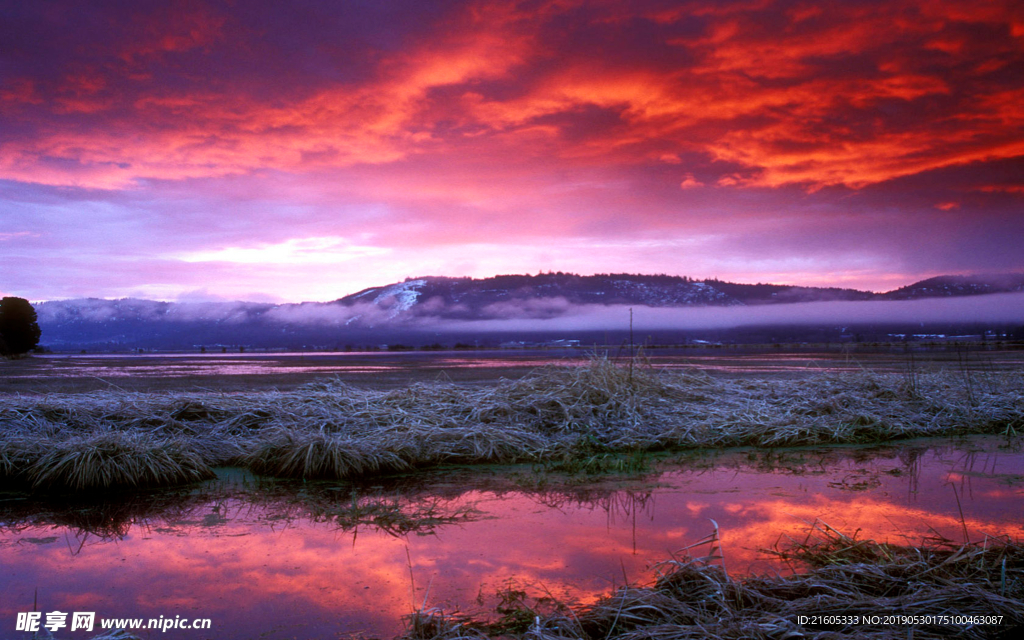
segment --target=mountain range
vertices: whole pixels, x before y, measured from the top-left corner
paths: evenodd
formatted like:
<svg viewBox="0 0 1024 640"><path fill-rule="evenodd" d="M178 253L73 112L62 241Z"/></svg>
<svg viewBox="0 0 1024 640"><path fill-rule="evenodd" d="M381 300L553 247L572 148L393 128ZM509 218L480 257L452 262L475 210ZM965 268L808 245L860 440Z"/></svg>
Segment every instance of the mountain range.
<svg viewBox="0 0 1024 640"><path fill-rule="evenodd" d="M989 276L937 276L883 294L847 289L763 284L745 284L663 275L608 274L585 276L559 272L534 275L501 275L485 279L438 277L411 278L402 282L365 289L331 302L290 304L235 302L166 302L136 299L81 299L43 302L36 306L44 345L52 349L187 349L199 346L244 345L260 348L339 348L404 340L424 344L435 336L450 338L478 332L494 332L494 322L504 322L504 332L517 331L516 322L535 327L537 321L553 321L578 315L580 309L624 308L669 309L760 308L816 302L906 301L1003 293L1024 292L1024 273Z"/></svg>

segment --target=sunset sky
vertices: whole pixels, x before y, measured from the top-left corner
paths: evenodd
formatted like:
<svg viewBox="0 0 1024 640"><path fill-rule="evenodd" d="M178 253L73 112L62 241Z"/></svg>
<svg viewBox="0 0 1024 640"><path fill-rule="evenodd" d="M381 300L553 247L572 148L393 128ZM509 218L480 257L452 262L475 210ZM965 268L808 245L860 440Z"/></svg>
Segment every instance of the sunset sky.
<svg viewBox="0 0 1024 640"><path fill-rule="evenodd" d="M0 293L38 300L92 296L166 299L331 300L364 288L422 275L474 276L545 271L664 273L748 282L824 284L886 291L932 275L1024 271L1024 5L1019 0L834 2L712 1L345 1L21 2L1 0L0 26Z"/></svg>

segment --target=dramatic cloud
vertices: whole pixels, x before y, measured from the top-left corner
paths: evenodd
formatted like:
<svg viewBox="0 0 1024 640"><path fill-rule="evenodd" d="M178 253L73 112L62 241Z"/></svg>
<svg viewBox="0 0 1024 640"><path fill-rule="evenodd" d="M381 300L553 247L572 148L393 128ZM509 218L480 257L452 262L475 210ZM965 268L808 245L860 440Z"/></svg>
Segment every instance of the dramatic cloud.
<svg viewBox="0 0 1024 640"><path fill-rule="evenodd" d="M887 289L935 274L1021 270L1024 260L1006 239L1021 236L1024 177L1024 12L1014 0L809 3L797 1L471 1L371 3L250 2L243 8L223 0L106 3L95 7L57 0L5 8L4 77L0 87L0 265L3 291L36 298L141 295L170 299L197 288L225 298L260 292L288 299L332 299L370 285L426 274L487 276L499 272L625 270Z"/></svg>

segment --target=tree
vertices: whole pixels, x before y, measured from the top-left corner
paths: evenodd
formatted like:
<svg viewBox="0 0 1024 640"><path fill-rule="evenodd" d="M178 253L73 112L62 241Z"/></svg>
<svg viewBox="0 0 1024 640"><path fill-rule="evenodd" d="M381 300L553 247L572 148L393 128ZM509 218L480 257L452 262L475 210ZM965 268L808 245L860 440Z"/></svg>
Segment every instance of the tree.
<svg viewBox="0 0 1024 640"><path fill-rule="evenodd" d="M37 346L41 333L40 329L37 323L37 315L31 304L26 299L15 297L4 297L0 302L0 347L5 355L18 355L26 353Z"/></svg>

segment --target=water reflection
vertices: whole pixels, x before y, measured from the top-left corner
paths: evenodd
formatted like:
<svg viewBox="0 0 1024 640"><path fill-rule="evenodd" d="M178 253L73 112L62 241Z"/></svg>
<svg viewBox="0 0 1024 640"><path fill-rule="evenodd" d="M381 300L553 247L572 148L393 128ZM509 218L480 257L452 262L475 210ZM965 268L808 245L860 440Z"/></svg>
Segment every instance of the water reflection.
<svg viewBox="0 0 1024 640"><path fill-rule="evenodd" d="M92 504L36 500L11 492L0 499L0 619L9 621L29 607L38 588L40 610L95 610L101 617L177 615L212 618L217 638L325 637L351 633L388 637L400 632L400 617L421 604L473 612L492 611L496 593L513 581L532 593L590 602L625 580L641 582L650 578L649 566L709 534L711 518L719 522L723 552L731 573L785 569L758 552L786 536L802 536L815 518L847 533L893 542L916 542L935 534L955 540L1005 534L1023 538L1024 453L1000 448L1003 439L975 438L959 442L919 442L896 447L690 454L643 478L594 480L552 475L529 467L472 469L377 480L374 484L277 482L230 474L196 489L112 497ZM198 638L194 632L167 632L166 637Z"/></svg>
<svg viewBox="0 0 1024 640"><path fill-rule="evenodd" d="M579 349L552 349L548 350L500 350L464 352L328 352L199 354L195 353L100 354L56 354L36 356L9 367L4 376L10 380L37 380L71 378L100 378L121 379L137 376L149 378L211 378L223 376L300 376L453 371L474 371L479 375L520 370L523 374L534 368L551 365L568 366L585 364L592 353ZM763 374L860 371L866 368L879 372L902 373L912 368L920 372L942 368L994 371L1018 369L1024 359L1024 351L976 348L968 354L960 350L938 349L911 352L902 348L851 349L844 347L831 349L693 349L671 348L651 350L645 354L646 362L658 369L698 368L705 371L738 374ZM623 353L609 350L604 354L611 358L624 357Z"/></svg>

